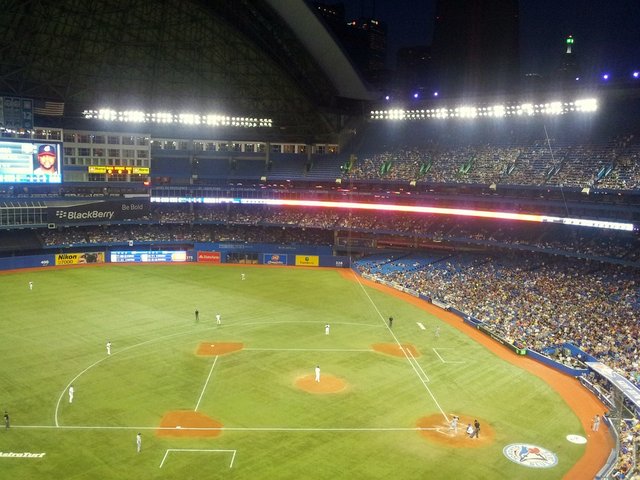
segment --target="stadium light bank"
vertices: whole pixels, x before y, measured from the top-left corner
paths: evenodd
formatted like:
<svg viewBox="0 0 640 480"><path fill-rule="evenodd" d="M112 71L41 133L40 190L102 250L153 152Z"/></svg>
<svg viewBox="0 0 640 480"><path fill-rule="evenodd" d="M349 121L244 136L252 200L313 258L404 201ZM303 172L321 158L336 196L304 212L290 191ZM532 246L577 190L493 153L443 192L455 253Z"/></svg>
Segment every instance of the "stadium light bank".
<svg viewBox="0 0 640 480"><path fill-rule="evenodd" d="M395 121L441 119L473 119L485 117L492 118L514 117L553 116L568 114L573 112L582 113L589 113L596 112L599 107L598 100L594 98L586 98L573 101L556 101L541 103L498 104L477 106L471 105L463 105L450 108L446 107L415 109L404 109L400 108L381 110L371 110L370 115L370 120L386 120Z"/></svg>
<svg viewBox="0 0 640 480"><path fill-rule="evenodd" d="M84 119L92 119L112 122L133 123L186 125L212 127L234 127L257 128L269 128L273 126L273 120L268 118L244 117L222 115L213 113L205 114L186 113L156 112L151 113L137 110L126 110L120 111L108 108L103 108L95 110L84 110L82 114Z"/></svg>

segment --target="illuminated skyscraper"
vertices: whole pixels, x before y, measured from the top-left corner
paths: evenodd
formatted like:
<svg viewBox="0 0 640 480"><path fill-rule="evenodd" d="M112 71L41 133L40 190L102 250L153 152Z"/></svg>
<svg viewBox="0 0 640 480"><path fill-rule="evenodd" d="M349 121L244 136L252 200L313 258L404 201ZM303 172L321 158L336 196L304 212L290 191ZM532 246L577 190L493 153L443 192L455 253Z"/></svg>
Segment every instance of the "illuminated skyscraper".
<svg viewBox="0 0 640 480"><path fill-rule="evenodd" d="M561 80L572 81L579 80L580 76L579 68L576 54L573 50L574 44L574 39L572 35L569 35L565 40L566 49L562 59L562 63L559 69L558 73Z"/></svg>
<svg viewBox="0 0 640 480"><path fill-rule="evenodd" d="M387 42L387 29L385 23L373 17L361 17L357 19L346 20L344 4L340 2L333 4L317 1L312 4L317 15L321 17L347 52L352 61L358 68L365 79L374 85L378 85L387 81L388 72L386 68Z"/></svg>

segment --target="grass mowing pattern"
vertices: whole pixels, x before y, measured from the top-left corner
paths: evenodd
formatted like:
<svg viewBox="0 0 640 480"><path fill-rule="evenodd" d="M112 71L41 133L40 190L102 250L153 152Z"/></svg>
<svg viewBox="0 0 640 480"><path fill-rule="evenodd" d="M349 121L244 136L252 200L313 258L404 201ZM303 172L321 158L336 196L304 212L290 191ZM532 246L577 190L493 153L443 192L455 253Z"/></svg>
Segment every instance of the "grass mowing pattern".
<svg viewBox="0 0 640 480"><path fill-rule="evenodd" d="M585 435L577 418L556 393L536 377L505 362L428 313L393 296L344 279L337 270L191 265L121 265L18 272L1 275L0 408L9 410L14 428L0 433L0 452L47 452L43 459L0 459L1 478L17 479L148 479L359 478L374 479L399 478L559 479L584 452L584 446L569 444L564 437L571 433ZM413 343L422 355L416 359L430 379L428 387L447 414L461 413L489 420L496 432L496 442L479 449L452 448L429 442L413 429L418 419L440 411L407 360L369 351L373 343L394 343ZM168 410L193 410L202 393L198 411L220 421L228 430L215 439L156 438L154 429ZM517 442L536 444L559 454L559 465L548 470L526 469L503 458L502 447ZM295 388L295 377L312 374L315 365L349 383L346 392L316 396ZM200 341L244 342L245 350L219 357L203 395L203 388L215 359L194 355ZM171 449L237 450L233 468L229 468L229 452L171 452L162 469L158 468L166 450ZM92 366L75 380L75 402L70 406L64 389L77 375ZM135 433L143 431L143 453L135 454ZM113 356L106 357L105 341L113 342ZM393 332L387 328L386 317L394 316ZM215 326L215 313L222 314L222 327ZM331 323L331 335L324 335L324 324ZM194 320L194 309L200 310L200 322ZM56 407L61 428L55 428ZM440 337L433 334L440 324Z"/></svg>

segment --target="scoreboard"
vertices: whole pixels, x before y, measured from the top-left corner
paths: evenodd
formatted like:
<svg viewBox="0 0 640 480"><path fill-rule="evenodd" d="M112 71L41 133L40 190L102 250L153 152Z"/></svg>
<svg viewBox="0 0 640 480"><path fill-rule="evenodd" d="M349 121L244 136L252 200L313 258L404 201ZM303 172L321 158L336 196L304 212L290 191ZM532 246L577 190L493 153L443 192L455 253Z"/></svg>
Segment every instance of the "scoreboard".
<svg viewBox="0 0 640 480"><path fill-rule="evenodd" d="M136 263L159 262L183 262L187 261L186 251L155 251L112 251L110 254L110 262L115 263Z"/></svg>
<svg viewBox="0 0 640 480"><path fill-rule="evenodd" d="M61 173L62 157L62 144L58 142L48 142L11 139L1 139L0 144L0 183L62 183ZM43 155L49 156L52 168L44 173L39 162Z"/></svg>
<svg viewBox="0 0 640 480"><path fill-rule="evenodd" d="M123 166L110 165L106 166L88 166L88 173L113 175L132 174L148 175L150 171L149 167L141 167Z"/></svg>

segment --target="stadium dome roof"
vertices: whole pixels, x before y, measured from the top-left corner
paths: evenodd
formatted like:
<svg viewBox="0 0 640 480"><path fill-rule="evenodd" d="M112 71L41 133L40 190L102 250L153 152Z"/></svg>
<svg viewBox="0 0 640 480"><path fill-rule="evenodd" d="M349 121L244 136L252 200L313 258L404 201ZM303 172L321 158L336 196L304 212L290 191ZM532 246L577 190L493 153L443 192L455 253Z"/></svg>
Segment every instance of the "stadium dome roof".
<svg viewBox="0 0 640 480"><path fill-rule="evenodd" d="M298 0L166 0L151 2L144 0L34 0L18 2L5 2L0 17L3 42L0 48L0 95L65 102L65 116L77 115L84 109L101 108L217 112L230 115L272 118L276 127L298 136L314 136L337 132L336 107L340 97L366 99L369 93L347 58L305 2Z"/></svg>

